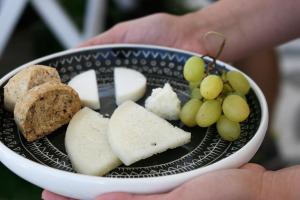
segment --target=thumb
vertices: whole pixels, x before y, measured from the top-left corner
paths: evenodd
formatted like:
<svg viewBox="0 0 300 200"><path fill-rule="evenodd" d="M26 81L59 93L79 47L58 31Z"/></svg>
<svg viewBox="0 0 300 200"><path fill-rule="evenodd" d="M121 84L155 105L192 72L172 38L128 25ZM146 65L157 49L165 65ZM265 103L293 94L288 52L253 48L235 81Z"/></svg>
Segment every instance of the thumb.
<svg viewBox="0 0 300 200"><path fill-rule="evenodd" d="M168 196L167 194L163 194L145 195L132 194L119 192L117 193L111 193L102 195L96 198L96 200L168 200Z"/></svg>
<svg viewBox="0 0 300 200"><path fill-rule="evenodd" d="M50 192L51 191L44 190L42 193L41 199L48 200L74 200L74 199L66 197Z"/></svg>
<svg viewBox="0 0 300 200"><path fill-rule="evenodd" d="M116 26L105 32L99 35L89 39L81 43L78 47L83 47L96 45L114 43L122 43L126 34L127 30L127 26L122 26L118 25L120 26Z"/></svg>
<svg viewBox="0 0 300 200"><path fill-rule="evenodd" d="M245 169L254 171L261 172L266 171L266 170L263 166L253 163L248 163L244 165L240 168L243 169Z"/></svg>

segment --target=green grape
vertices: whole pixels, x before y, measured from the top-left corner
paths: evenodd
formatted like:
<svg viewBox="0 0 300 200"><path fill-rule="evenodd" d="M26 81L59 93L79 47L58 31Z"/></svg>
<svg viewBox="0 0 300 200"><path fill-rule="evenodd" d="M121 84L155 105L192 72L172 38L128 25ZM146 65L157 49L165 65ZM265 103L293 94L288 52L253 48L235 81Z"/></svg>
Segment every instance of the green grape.
<svg viewBox="0 0 300 200"><path fill-rule="evenodd" d="M228 71L226 77L232 87L235 91L240 92L245 95L249 92L250 86L249 82L248 81L243 74L237 71Z"/></svg>
<svg viewBox="0 0 300 200"><path fill-rule="evenodd" d="M222 92L223 88L223 82L220 76L214 75L209 75L203 79L200 85L200 92L202 96L206 99L213 99L215 98Z"/></svg>
<svg viewBox="0 0 300 200"><path fill-rule="evenodd" d="M224 83L223 88L223 93L226 94L233 92L233 88L227 83Z"/></svg>
<svg viewBox="0 0 300 200"><path fill-rule="evenodd" d="M195 82L189 82L189 87L191 91L196 88L199 88L201 81L197 81Z"/></svg>
<svg viewBox="0 0 300 200"><path fill-rule="evenodd" d="M225 116L232 121L236 122L240 122L246 120L249 115L250 111L249 107L247 103L243 98L238 95L230 95L226 97L223 102L222 109Z"/></svg>
<svg viewBox="0 0 300 200"><path fill-rule="evenodd" d="M200 91L200 89L198 88L194 88L191 93L191 98L201 99L202 97Z"/></svg>
<svg viewBox="0 0 300 200"><path fill-rule="evenodd" d="M221 137L222 138L227 141L233 141L239 138L241 130L240 125L238 122L234 122L230 120L223 115L222 115L219 120L218 119L216 126L217 124L217 130L219 134Z"/></svg>
<svg viewBox="0 0 300 200"><path fill-rule="evenodd" d="M191 56L186 62L184 66L183 74L185 79L190 82L195 82L199 81L203 78L205 69L205 64L203 60L203 59L200 58L195 56Z"/></svg>
<svg viewBox="0 0 300 200"><path fill-rule="evenodd" d="M182 108L179 117L180 119L186 126L191 127L196 126L197 124L195 119L196 117L196 115L199 109L202 104L202 102L198 99L192 99L185 103L185 104Z"/></svg>
<svg viewBox="0 0 300 200"><path fill-rule="evenodd" d="M207 127L217 122L221 115L221 102L217 100L208 100L204 102L200 108L196 116L196 120L197 124L201 127Z"/></svg>
<svg viewBox="0 0 300 200"><path fill-rule="evenodd" d="M222 103L223 101L225 96L223 95L219 95L215 100L219 101L222 105Z"/></svg>
<svg viewBox="0 0 300 200"><path fill-rule="evenodd" d="M247 101L246 97L243 93L239 92L230 92L232 93L228 93L228 95L237 95L241 97L246 101Z"/></svg>
<svg viewBox="0 0 300 200"><path fill-rule="evenodd" d="M226 76L227 72L223 70L221 76L222 80L225 81L227 80Z"/></svg>

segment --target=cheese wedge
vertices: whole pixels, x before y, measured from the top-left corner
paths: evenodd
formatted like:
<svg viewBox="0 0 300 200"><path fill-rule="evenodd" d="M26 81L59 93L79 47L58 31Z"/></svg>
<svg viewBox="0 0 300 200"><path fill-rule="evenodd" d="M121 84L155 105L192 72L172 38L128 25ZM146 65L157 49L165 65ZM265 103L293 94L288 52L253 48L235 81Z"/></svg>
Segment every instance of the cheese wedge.
<svg viewBox="0 0 300 200"><path fill-rule="evenodd" d="M175 127L168 122L135 103L131 101L127 101L118 107L113 113L109 122L108 134L109 142L113 151L120 159L127 166L133 163L151 156L155 154L163 152L169 149L175 148L190 142L191 138L191 133L183 131L182 129Z"/></svg>
<svg viewBox="0 0 300 200"><path fill-rule="evenodd" d="M96 74L94 70L89 70L87 71L82 73L74 77L69 81L68 85L74 89L79 95L80 99L84 105L93 109L100 109L100 103L97 83Z"/></svg>
<svg viewBox="0 0 300 200"><path fill-rule="evenodd" d="M115 90L116 104L119 105L124 102L128 100L136 101L143 97L145 93L146 89L146 80L145 76L141 73L135 70L127 68L120 67L114 69L114 78Z"/></svg>
<svg viewBox="0 0 300 200"><path fill-rule="evenodd" d="M68 155L71 161L73 168L79 173L90 175L97 175L101 176L107 173L121 164L121 162L112 151L112 150L108 142L107 133L109 118L104 118L98 113L86 107L77 112L76 114L72 119L69 124L66 132L65 141L65 147Z"/></svg>

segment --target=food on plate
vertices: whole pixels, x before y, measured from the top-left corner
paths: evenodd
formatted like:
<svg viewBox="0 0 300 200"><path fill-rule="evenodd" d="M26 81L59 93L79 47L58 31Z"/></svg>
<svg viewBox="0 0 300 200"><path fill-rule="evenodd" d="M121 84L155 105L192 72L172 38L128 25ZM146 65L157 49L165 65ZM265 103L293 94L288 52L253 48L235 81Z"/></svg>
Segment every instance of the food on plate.
<svg viewBox="0 0 300 200"><path fill-rule="evenodd" d="M237 95L241 97L246 101L247 101L247 99L245 95L240 92L230 92L226 94L228 95L226 96L233 95Z"/></svg>
<svg viewBox="0 0 300 200"><path fill-rule="evenodd" d="M200 107L197 114L196 115L196 120L197 124L201 127L207 127L217 122L221 115L222 110L221 107L221 102L217 100L208 100L204 102Z"/></svg>
<svg viewBox="0 0 300 200"><path fill-rule="evenodd" d="M240 128L240 124L237 122L232 121L227 118L226 116L222 115L218 121L217 124L217 129L220 136L225 140L229 141L233 141L239 138L241 130Z"/></svg>
<svg viewBox="0 0 300 200"><path fill-rule="evenodd" d="M246 77L241 72L235 71L228 71L224 70L222 71L214 69L215 64L215 59L205 67L205 63L202 58L192 56L185 64L183 72L184 78L188 81L191 94L190 95L191 100L186 103L181 110L180 119L185 125L191 127L196 125L196 123L201 127L207 127L217 123L217 129L219 134L224 140L233 141L237 139L240 135L241 130L239 122L241 122L247 119L250 113L250 109L247 100L246 96L250 90L250 85Z"/></svg>
<svg viewBox="0 0 300 200"><path fill-rule="evenodd" d="M225 83L223 85L223 89L222 93L227 94L232 93L234 90L233 89L227 81L225 81ZM227 77L224 78L223 76L222 80L225 80L226 78Z"/></svg>
<svg viewBox="0 0 300 200"><path fill-rule="evenodd" d="M202 80L203 79L199 80L201 81L189 82L189 87L191 92L194 88L195 89L198 88Z"/></svg>
<svg viewBox="0 0 300 200"><path fill-rule="evenodd" d="M223 102L222 109L225 116L229 119L236 122L240 122L243 121L249 117L250 111L249 107L247 103L241 96L237 95L230 95L226 97Z"/></svg>
<svg viewBox="0 0 300 200"><path fill-rule="evenodd" d="M165 119L170 120L177 120L179 116L180 110L180 101L177 96L177 95L173 90L170 84L166 83L163 88L156 88L152 90L152 94L146 99L145 104L145 108L150 111Z"/></svg>
<svg viewBox="0 0 300 200"><path fill-rule="evenodd" d="M146 89L146 77L141 73L133 69L119 67L114 69L114 76L115 92L116 104L119 105L128 100L136 101L143 97L145 93Z"/></svg>
<svg viewBox="0 0 300 200"><path fill-rule="evenodd" d="M16 103L14 111L14 117L15 121L25 138L30 142L49 134L55 130L63 125L68 123L76 112L81 109L81 103L77 92L67 85L55 81L53 82L47 82L32 88L20 99Z"/></svg>
<svg viewBox="0 0 300 200"><path fill-rule="evenodd" d="M169 83L165 83L162 88L155 88L145 102L145 108L133 102L143 97L146 91L146 77L136 70L122 67L114 68L114 76L115 98L118 106L109 120L91 109L101 109L95 70L89 70L75 76L69 81L68 85L61 83L58 73L54 68L40 65L31 66L21 71L8 81L5 87L5 105L7 109L14 110L14 120L27 141L31 142L47 135L69 122L65 138L65 147L74 169L81 174L102 176L123 163L128 166L136 162L167 150L179 147L191 141L191 133L174 126L167 121L180 119L183 124L189 127L199 126L208 127L216 123L218 133L224 140L233 141L240 137L241 131L240 123L248 118L250 111L247 101L247 95L250 90L250 85L246 77L241 72L212 69L215 59L213 59L212 64L206 64L202 58L193 55L185 64L183 71L184 78L188 81L190 90L190 98L181 108L181 102ZM87 107L81 109L82 104Z"/></svg>
<svg viewBox="0 0 300 200"><path fill-rule="evenodd" d="M239 92L245 95L249 92L250 86L250 85L246 78L240 73L236 71L230 71L226 73L226 78L234 90L234 91Z"/></svg>
<svg viewBox="0 0 300 200"><path fill-rule="evenodd" d="M68 84L70 86L78 93L81 100L84 105L93 109L100 109L100 103L98 91L96 75L95 70L89 70L79 74L71 79Z"/></svg>
<svg viewBox="0 0 300 200"><path fill-rule="evenodd" d="M191 96L190 94L191 98L202 99L202 96L200 92L199 88L195 88L191 90Z"/></svg>
<svg viewBox="0 0 300 200"><path fill-rule="evenodd" d="M197 125L196 118L197 113L199 109L202 104L202 102L197 98L191 98L182 108L180 114L180 119L185 125L189 127L193 127Z"/></svg>
<svg viewBox="0 0 300 200"><path fill-rule="evenodd" d="M223 89L223 82L220 76L216 75L209 75L203 79L200 85L200 92L202 97L209 100L214 99L219 96Z"/></svg>
<svg viewBox="0 0 300 200"><path fill-rule="evenodd" d="M182 129L175 127L165 120L161 118L137 104L131 101L127 101L120 105L113 113L109 122L108 132L109 142L114 152L125 165L129 165L138 161L149 157L155 154L163 152L169 149L175 148L190 142L191 138L191 133L183 131Z"/></svg>
<svg viewBox="0 0 300 200"><path fill-rule="evenodd" d="M68 155L71 161L73 167L76 172L89 175L96 175L101 176L107 173L121 164L121 162L115 154L113 153L108 141L108 136L107 134L109 119L104 117L100 114L86 107L75 114L71 120L69 124L66 132L65 141L65 147Z"/></svg>
<svg viewBox="0 0 300 200"><path fill-rule="evenodd" d="M59 82L61 81L58 73L55 68L50 67L41 65L32 65L20 71L10 79L6 85L4 87L4 105L7 110L13 112L14 110L15 105L18 100L27 93L27 91L36 86L44 83L50 81L54 81Z"/></svg>
<svg viewBox="0 0 300 200"><path fill-rule="evenodd" d="M204 76L205 69L205 65L204 60L196 56L191 56L186 62L184 66L184 69L183 74L185 79L190 82L196 82L201 81Z"/></svg>

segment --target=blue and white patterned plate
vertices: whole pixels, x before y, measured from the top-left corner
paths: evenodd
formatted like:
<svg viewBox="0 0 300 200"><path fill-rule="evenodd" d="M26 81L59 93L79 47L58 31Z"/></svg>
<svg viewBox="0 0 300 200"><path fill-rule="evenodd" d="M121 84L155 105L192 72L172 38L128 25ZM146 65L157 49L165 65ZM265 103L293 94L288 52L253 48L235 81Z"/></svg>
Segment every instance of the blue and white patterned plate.
<svg viewBox="0 0 300 200"><path fill-rule="evenodd" d="M38 182L28 178L10 167L11 162L6 161L10 155L14 155L18 162L27 161L34 166L47 166L63 173L64 171L73 173L65 173L76 175L66 154L64 146L65 126L59 129L49 136L29 144L19 132L13 120L13 114L5 110L3 106L3 87L9 78L19 70L31 64L41 64L55 67L58 71L63 82L68 82L73 76L93 68L96 72L101 104L99 112L109 117L116 107L114 95L113 72L113 67L126 67L138 70L147 77L147 90L144 98L138 101L139 104L144 105L145 98L151 94L152 88L163 86L166 81L170 83L183 103L187 101L189 94L188 84L183 78L182 72L184 63L194 53L169 48L141 45L112 45L72 50L48 56L37 60L25 65L10 73L1 80L0 97L0 158L9 168L26 179L40 186L45 187ZM209 166L219 166L217 168L237 167L250 159L257 150L264 136L267 125L267 112L266 103L263 95L255 83L249 79L252 88L247 98L251 111L249 118L240 126L242 130L240 139L233 142L228 142L221 139L216 132L216 127L202 128L198 127L188 128L178 121L171 122L176 126L192 133L192 138L191 142L178 148L167 151L136 163L130 166L120 166L106 175L104 180L113 179L141 179L154 177L159 178L186 174L201 174L202 168L210 172ZM233 68L219 61L217 69L231 69ZM65 192L59 192L66 195L73 195ZM4 150L10 154L4 156ZM49 190L56 191L48 186ZM212 61L206 60L207 64ZM77 195L73 197L83 197Z"/></svg>

